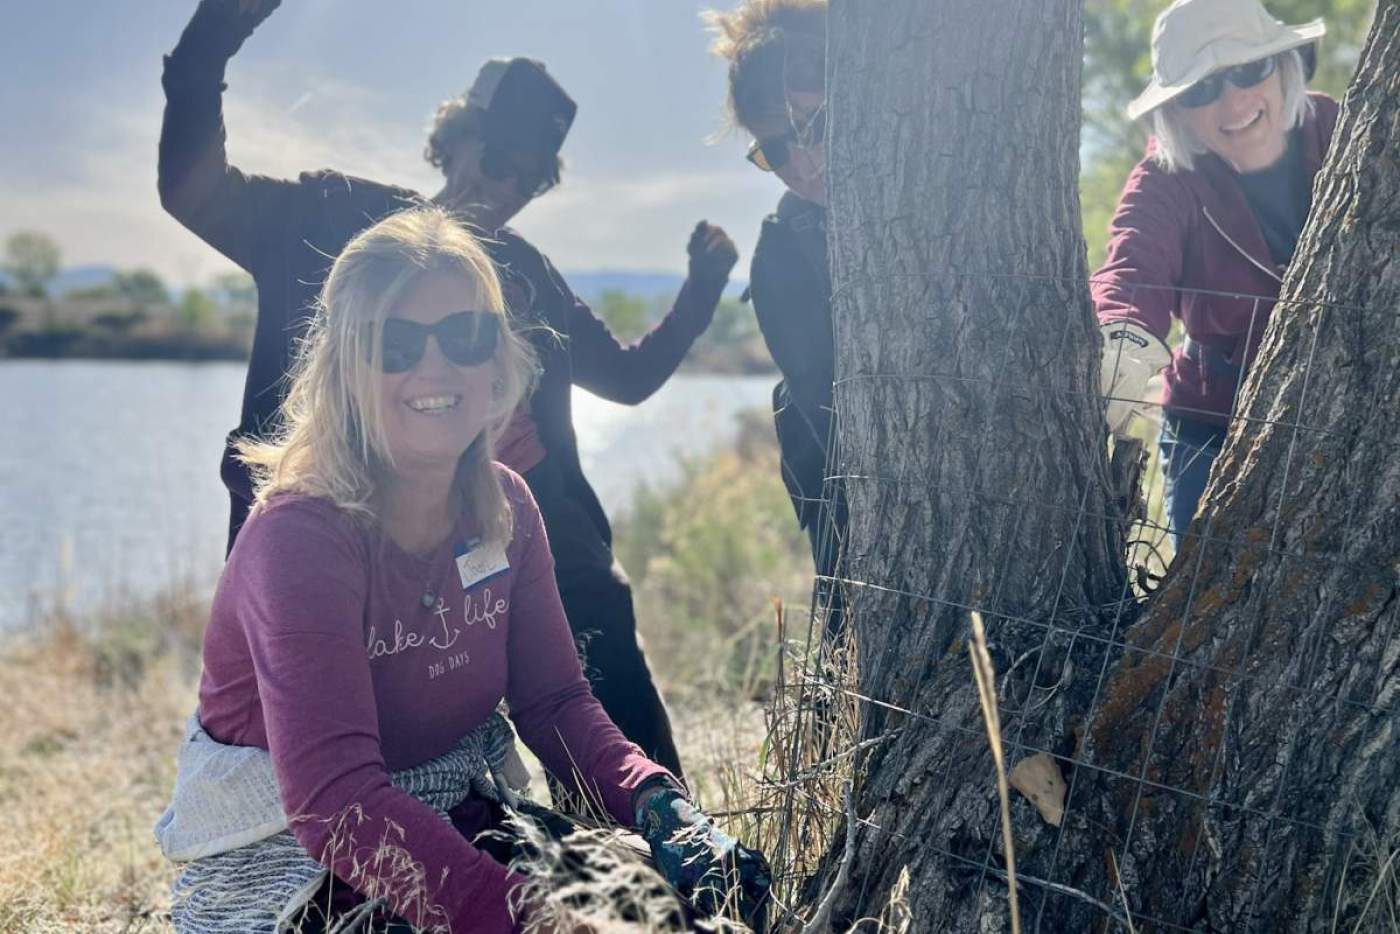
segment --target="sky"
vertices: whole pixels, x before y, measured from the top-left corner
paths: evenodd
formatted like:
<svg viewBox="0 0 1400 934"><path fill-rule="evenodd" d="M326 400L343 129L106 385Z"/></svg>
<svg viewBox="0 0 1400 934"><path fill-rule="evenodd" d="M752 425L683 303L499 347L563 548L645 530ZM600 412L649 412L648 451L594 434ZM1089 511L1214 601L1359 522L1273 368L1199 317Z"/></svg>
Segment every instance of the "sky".
<svg viewBox="0 0 1400 934"><path fill-rule="evenodd" d="M724 63L710 56L699 12L712 3L686 0L285 0L230 64L225 104L230 160L245 171L284 176L325 167L435 193L441 178L421 157L431 116L440 100L464 91L485 58L520 54L541 59L580 105L566 148L564 184L527 208L514 224L565 270L613 269L683 271L688 230L700 218L726 226L740 248L742 276L762 218L776 204L780 184L743 161L746 138L732 134L711 142L723 126ZM162 54L171 50L196 3L186 0L0 0L0 240L17 230L42 230L61 244L65 265L149 266L176 285L202 282L232 266L162 212L155 191L156 151L163 101L159 81Z"/></svg>

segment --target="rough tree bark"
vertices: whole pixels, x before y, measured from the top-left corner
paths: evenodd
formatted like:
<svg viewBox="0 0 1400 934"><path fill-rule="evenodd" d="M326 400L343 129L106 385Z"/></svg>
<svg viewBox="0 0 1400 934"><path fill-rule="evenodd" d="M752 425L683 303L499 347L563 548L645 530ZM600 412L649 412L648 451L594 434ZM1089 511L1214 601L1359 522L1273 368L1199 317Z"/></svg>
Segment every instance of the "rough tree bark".
<svg viewBox="0 0 1400 934"><path fill-rule="evenodd" d="M1003 673L1003 722L1008 740L1070 752L1071 716L1102 669L1101 648L1076 644L1076 689L1050 687L1071 675L1064 662L1079 630L1110 630L1125 587L1119 524L1111 520L1104 423L1096 397L1099 343L1088 294L1077 190L1081 24L1079 0L837 0L830 8L828 160L838 359L837 405L851 506L850 557L853 586L860 691L882 702L863 706L863 735L891 737L861 760L855 809L862 819L850 881L836 901L838 925L882 903L907 866L912 917L970 931L982 910L1005 913L992 767L965 650L969 606L983 609L996 663Z"/></svg>
<svg viewBox="0 0 1400 934"><path fill-rule="evenodd" d="M967 606L985 611L1000 682L1004 739L1012 762L1041 747L1061 755L1073 790L1062 830L1050 826L1018 795L1013 810L1024 919L1045 931L1115 930L1124 898L1142 930L1318 931L1354 928L1358 900L1337 897L1340 872L1366 825L1389 838L1400 832L1400 755L1396 735L1400 674L1400 42L1400 0L1383 0L1328 161L1316 183L1313 213L1242 398L1243 413L1219 461L1198 528L1210 543L1186 545L1160 595L1136 623L1125 611L1121 545L1110 512L1099 407L1091 398L1097 342L1081 287L1011 275L1083 276L1075 186L1080 38L1078 1L833 0L830 39L832 249L838 353L837 407L851 500L850 541L857 645L865 737L889 737L858 764L856 860L836 905L838 922L878 908L906 867L912 878L907 897L920 930L999 931L1008 924L994 788L964 650ZM1106 656L1103 641L1129 626L1125 656Z"/></svg>
<svg viewBox="0 0 1400 934"><path fill-rule="evenodd" d="M1394 845L1400 832L1400 424L1400 2L1383 0L1340 119L1332 151L1315 184L1312 213L1240 402L1244 420L1232 431L1207 492L1207 505L1162 591L1127 640L1135 647L1117 665L1085 737L1084 756L1095 764L1189 792L1193 797L1119 780L1087 781L1076 803L1114 834L1081 841L1096 876L1109 849L1115 849L1131 904L1148 916L1200 931L1351 931L1370 889L1365 843L1374 832ZM1347 886L1340 879L1350 856Z"/></svg>

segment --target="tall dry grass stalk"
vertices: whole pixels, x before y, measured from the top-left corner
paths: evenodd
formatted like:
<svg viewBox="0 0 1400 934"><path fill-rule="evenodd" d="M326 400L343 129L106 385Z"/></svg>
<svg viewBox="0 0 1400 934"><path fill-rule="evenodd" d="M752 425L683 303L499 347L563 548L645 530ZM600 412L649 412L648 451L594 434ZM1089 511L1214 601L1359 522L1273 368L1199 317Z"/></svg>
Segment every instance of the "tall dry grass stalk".
<svg viewBox="0 0 1400 934"><path fill-rule="evenodd" d="M1001 738L1001 730L995 683L995 673L988 650L985 631L981 615L973 610L971 617L973 638L968 646L981 709L996 770L996 783L999 796L1004 852L1008 885L1011 927L1013 934L1020 934L1020 921L1013 835L1011 825L1009 787Z"/></svg>

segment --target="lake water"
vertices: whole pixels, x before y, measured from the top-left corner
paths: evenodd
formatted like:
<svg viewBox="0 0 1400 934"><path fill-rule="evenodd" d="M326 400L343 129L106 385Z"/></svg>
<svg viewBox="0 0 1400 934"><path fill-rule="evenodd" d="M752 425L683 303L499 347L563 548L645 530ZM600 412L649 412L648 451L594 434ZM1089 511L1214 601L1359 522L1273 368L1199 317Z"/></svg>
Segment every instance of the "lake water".
<svg viewBox="0 0 1400 934"><path fill-rule="evenodd" d="M15 628L60 601L80 613L187 582L211 587L222 561L228 501L217 474L225 434L237 421L244 371L243 365L86 361L0 361L0 556L0 629ZM706 452L731 440L739 411L767 406L773 378L678 375L641 407L621 407L575 389L574 414L583 465L610 514L623 510L640 483L664 484L675 477L679 458Z"/></svg>

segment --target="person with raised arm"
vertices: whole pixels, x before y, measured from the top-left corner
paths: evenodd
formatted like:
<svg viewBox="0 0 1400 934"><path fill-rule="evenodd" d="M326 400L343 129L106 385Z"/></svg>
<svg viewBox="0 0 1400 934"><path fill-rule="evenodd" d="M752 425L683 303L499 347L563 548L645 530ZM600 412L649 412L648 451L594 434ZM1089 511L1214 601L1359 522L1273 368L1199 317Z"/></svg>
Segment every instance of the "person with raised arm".
<svg viewBox="0 0 1400 934"><path fill-rule="evenodd" d="M710 322L738 253L723 230L701 221L688 239L689 274L669 314L636 343L624 346L570 289L547 258L506 225L521 209L560 181L559 152L577 111L574 102L539 62L521 58L486 62L468 93L441 105L424 154L444 175L444 188L430 199L408 189L322 169L285 180L248 173L227 162L222 104L226 65L281 0L202 0L165 63L162 81L167 99L159 147L159 193L164 208L190 230L252 275L258 290L258 316L238 427L229 435L220 472L230 495L229 545L231 549L253 499L249 471L235 453L239 440L264 438L277 428L287 375L312 316L313 302L333 259L354 235L390 213L428 202L443 206L484 235L485 246L501 272L508 304L530 334L541 370L534 394L520 405L501 443L500 458L524 476L540 507L554 550L557 578L571 628L587 653L587 670L604 707L626 735L678 776L681 768L667 713L639 645L630 584L614 557L608 520L580 465L572 419L571 389L575 384L612 401L637 405L663 385Z"/></svg>

